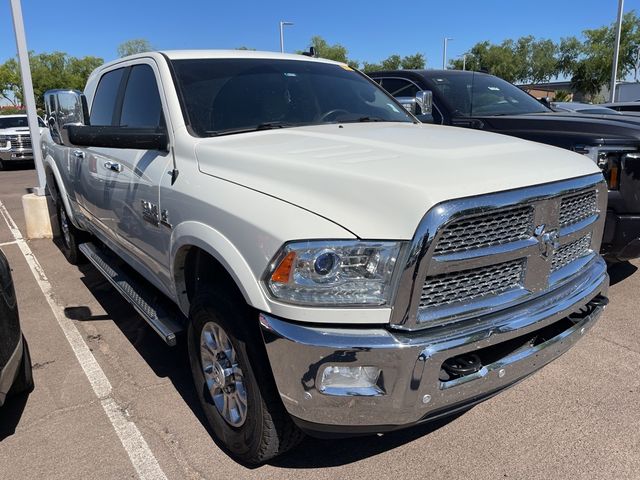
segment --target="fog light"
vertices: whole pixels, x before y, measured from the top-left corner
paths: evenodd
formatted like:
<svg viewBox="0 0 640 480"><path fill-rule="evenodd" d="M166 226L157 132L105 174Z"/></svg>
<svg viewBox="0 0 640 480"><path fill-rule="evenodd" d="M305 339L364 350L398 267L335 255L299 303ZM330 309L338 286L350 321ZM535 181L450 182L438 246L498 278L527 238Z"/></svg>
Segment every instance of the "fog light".
<svg viewBox="0 0 640 480"><path fill-rule="evenodd" d="M382 388L378 386L378 382L381 372L379 368L371 366L327 366L322 373L320 392L330 395L347 396L376 396L385 394Z"/></svg>

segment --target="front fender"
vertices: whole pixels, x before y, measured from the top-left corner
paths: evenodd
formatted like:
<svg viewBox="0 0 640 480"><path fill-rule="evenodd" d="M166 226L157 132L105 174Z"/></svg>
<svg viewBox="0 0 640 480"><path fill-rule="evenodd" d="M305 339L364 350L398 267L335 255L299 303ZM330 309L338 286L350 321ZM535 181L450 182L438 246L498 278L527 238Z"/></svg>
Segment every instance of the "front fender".
<svg viewBox="0 0 640 480"><path fill-rule="evenodd" d="M81 228L76 218L75 213L71 205L68 193L57 163L50 153L47 153L43 161L46 174L47 187L55 202L63 201L62 202L68 217L76 228ZM58 195L50 189L52 183L55 183Z"/></svg>
<svg viewBox="0 0 640 480"><path fill-rule="evenodd" d="M186 247L196 247L208 253L222 265L232 277L248 304L259 310L269 312L270 309L263 292L259 284L259 280L254 274L243 256L227 237L215 229L203 223L194 221L186 221L174 227L171 239L171 275L177 285L180 285L179 254ZM178 300L183 313L188 314L188 300L185 295L179 295L180 288L178 288Z"/></svg>

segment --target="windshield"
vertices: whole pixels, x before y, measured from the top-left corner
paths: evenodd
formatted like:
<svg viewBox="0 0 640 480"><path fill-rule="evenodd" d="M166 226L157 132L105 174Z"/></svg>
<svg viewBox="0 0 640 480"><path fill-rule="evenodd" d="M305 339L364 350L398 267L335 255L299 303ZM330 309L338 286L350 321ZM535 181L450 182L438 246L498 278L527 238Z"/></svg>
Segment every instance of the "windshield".
<svg viewBox="0 0 640 480"><path fill-rule="evenodd" d="M28 121L26 116L22 117L4 117L0 116L0 129L17 128L28 127ZM43 121L39 116L38 119L38 123L41 128L46 126Z"/></svg>
<svg viewBox="0 0 640 480"><path fill-rule="evenodd" d="M478 115L494 116L501 115L512 115L549 112L549 110L532 97L515 86L497 77L484 74L476 74L474 72L463 73L459 72L438 72L427 76L426 79L432 90L440 94L441 99L446 103L454 116L463 116L468 117Z"/></svg>
<svg viewBox="0 0 640 480"><path fill-rule="evenodd" d="M413 122L413 118L387 94L367 78L347 66L308 61L261 59L244 59L197 59L172 61L186 112L193 132L199 136L209 136L255 130L320 124L375 121L398 122Z"/></svg>
<svg viewBox="0 0 640 480"><path fill-rule="evenodd" d="M0 129L14 128L23 127L28 127L27 116L23 117L0 117Z"/></svg>

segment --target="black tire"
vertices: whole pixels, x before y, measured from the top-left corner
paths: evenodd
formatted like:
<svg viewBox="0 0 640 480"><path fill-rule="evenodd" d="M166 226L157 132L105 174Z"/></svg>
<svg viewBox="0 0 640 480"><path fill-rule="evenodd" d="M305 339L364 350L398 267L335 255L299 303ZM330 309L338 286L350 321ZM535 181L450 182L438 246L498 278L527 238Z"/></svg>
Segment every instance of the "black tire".
<svg viewBox="0 0 640 480"><path fill-rule="evenodd" d="M4 164L2 160L0 160L0 171L4 170Z"/></svg>
<svg viewBox="0 0 640 480"><path fill-rule="evenodd" d="M85 236L84 232L78 230L70 221L64 206L60 198L58 198L56 209L57 213L58 225L60 232L59 247L68 262L73 265L78 265L84 263L86 259L79 249L79 245L85 240Z"/></svg>
<svg viewBox="0 0 640 480"><path fill-rule="evenodd" d="M34 384L32 373L32 368L30 355L28 345L23 336L23 354L20 366L16 377L9 393L9 395L15 395L32 392Z"/></svg>
<svg viewBox="0 0 640 480"><path fill-rule="evenodd" d="M305 436L295 425L285 410L277 392L257 323L249 319L250 311L241 299L213 287L201 286L191 304L188 334L188 348L192 372L198 396L208 422L216 438L237 460L249 464L259 464L285 452L298 444ZM206 381L202 365L201 338L206 325L209 332L213 325L223 330L235 351L234 360L241 369L247 403L244 423L233 427L223 416L216 406Z"/></svg>

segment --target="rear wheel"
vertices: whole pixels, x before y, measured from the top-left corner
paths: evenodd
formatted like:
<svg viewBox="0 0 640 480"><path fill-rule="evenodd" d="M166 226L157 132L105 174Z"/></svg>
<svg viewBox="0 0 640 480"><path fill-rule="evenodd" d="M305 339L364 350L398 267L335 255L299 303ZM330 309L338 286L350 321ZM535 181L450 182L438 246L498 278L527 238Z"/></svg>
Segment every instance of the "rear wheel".
<svg viewBox="0 0 640 480"><path fill-rule="evenodd" d="M303 437L302 432L295 426L285 410L277 393L262 343L257 323L252 323L246 316L248 309L237 305L230 296L211 286L199 289L192 303L188 336L189 354L192 372L197 392L206 417L216 437L231 454L241 461L254 464L261 463L286 451L298 444Z"/></svg>
<svg viewBox="0 0 640 480"><path fill-rule="evenodd" d="M71 222L68 217L66 210L60 199L58 199L57 206L57 212L58 224L60 232L60 249L70 264L77 265L84 262L84 257L79 248L80 243L82 243L84 237L83 232L79 231Z"/></svg>

